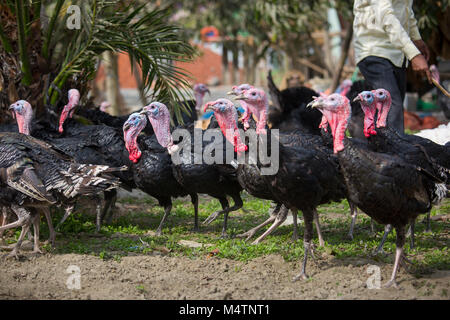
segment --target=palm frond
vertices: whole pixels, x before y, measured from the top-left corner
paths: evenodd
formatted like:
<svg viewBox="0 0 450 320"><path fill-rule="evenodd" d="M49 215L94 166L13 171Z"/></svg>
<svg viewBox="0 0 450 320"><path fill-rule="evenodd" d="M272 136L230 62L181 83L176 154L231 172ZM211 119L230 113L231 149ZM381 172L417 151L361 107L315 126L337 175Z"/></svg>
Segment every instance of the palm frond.
<svg viewBox="0 0 450 320"><path fill-rule="evenodd" d="M174 113L181 119L180 109L186 111L182 105L176 102L192 95L189 86L190 76L182 69L174 66L175 61L187 62L192 60L196 53L195 49L182 37L180 29L176 26L168 23L170 11L166 8L158 9L147 13L145 5L136 6L133 1L129 6L118 8L117 2L109 1L93 0L89 1L72 1L81 8L81 30L68 30L65 26L66 16L55 24L55 32L52 42L57 44L66 43L66 46L55 46L55 56L61 57L61 63L58 74L53 80L53 85L61 89L66 80L72 77L92 78L96 71L97 62L102 53L108 51L128 53L132 67L135 63L142 71L142 81L145 93L152 98L170 104L173 108ZM57 92L50 87L49 93L53 105L57 99Z"/></svg>

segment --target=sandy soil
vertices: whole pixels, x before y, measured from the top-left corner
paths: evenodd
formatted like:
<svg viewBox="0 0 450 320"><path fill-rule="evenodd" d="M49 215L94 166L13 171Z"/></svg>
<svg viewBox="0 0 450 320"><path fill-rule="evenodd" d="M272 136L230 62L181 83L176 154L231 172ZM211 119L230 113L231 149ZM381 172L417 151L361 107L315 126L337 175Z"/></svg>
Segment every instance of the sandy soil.
<svg viewBox="0 0 450 320"><path fill-rule="evenodd" d="M317 264L311 261L308 265L308 274L313 278L307 281L291 282L292 277L297 274L300 266L299 262L285 262L281 256L275 255L258 258L246 263L213 257L206 257L194 260L184 257L172 257L161 254L139 255L123 257L120 261L110 260L103 260L95 256L72 254L45 254L36 257L25 252L22 260L0 259L0 299L446 299L450 298L450 271L435 271L417 278L401 269L398 278L399 288L367 289L367 280L371 275L367 273L369 264L380 265L382 284L389 278L393 264L381 264L369 259L354 259L342 260L323 255L317 260ZM72 265L78 266L80 270L80 290L68 289L66 283L70 275L66 269Z"/></svg>

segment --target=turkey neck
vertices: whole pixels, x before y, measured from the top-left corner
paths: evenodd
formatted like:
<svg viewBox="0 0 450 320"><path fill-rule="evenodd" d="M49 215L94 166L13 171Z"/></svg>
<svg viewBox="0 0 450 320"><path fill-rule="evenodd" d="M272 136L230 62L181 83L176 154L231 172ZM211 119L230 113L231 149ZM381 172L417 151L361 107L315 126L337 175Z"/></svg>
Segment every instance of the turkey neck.
<svg viewBox="0 0 450 320"><path fill-rule="evenodd" d="M247 146L243 143L240 134L239 129L237 125L238 117L236 109L233 106L225 111L214 111L215 117L223 134L228 141L235 147L235 152L244 152L247 150Z"/></svg>
<svg viewBox="0 0 450 320"><path fill-rule="evenodd" d="M70 91L72 90L69 90L69 100L68 104L63 108L59 121L59 132L62 133L64 132L63 125L67 118L72 118L75 108L78 105L79 101L79 93L71 93Z"/></svg>
<svg viewBox="0 0 450 320"><path fill-rule="evenodd" d="M361 108L364 114L364 131L363 131L366 138L368 138L372 135L376 135L377 133L375 130L375 124L374 120L375 116L376 108L373 108L371 105L367 105L363 103L361 103Z"/></svg>
<svg viewBox="0 0 450 320"><path fill-rule="evenodd" d="M195 95L196 102L196 106L194 107L198 110L200 110L203 104L203 102L204 94L203 94L199 92L195 92L194 97Z"/></svg>
<svg viewBox="0 0 450 320"><path fill-rule="evenodd" d="M387 118L391 105L392 101L390 96L387 96L385 100L383 102L377 101L376 101L375 105L378 112L377 119L377 128L382 128L387 126Z"/></svg>
<svg viewBox="0 0 450 320"><path fill-rule="evenodd" d="M19 132L23 134L29 135L31 134L32 124L33 113L29 114L27 113L24 117L23 121L18 122Z"/></svg>
<svg viewBox="0 0 450 320"><path fill-rule="evenodd" d="M129 153L129 158L133 163L137 163L139 160L141 156L141 151L137 142L137 139L140 133L140 130L133 130L131 129L125 132L124 131L124 136L125 146Z"/></svg>
<svg viewBox="0 0 450 320"><path fill-rule="evenodd" d="M149 118L157 139L158 143L163 147L168 149L169 154L174 145L171 133L170 124L170 116L166 110L161 110L159 111L164 113L157 119L150 117Z"/></svg>
<svg viewBox="0 0 450 320"><path fill-rule="evenodd" d="M269 106L267 97L268 96L264 95L264 100L260 102L258 107L256 108L255 108L257 113L256 115L258 119L257 123L257 127L256 130L257 134L264 133L266 129L265 128L267 120L267 115Z"/></svg>
<svg viewBox="0 0 450 320"><path fill-rule="evenodd" d="M345 108L337 112L333 112L326 110L322 111L327 118L330 127L332 131L333 139L333 149L334 153L338 153L340 151L344 149L344 143L345 133L349 119L350 119L351 113L350 108Z"/></svg>

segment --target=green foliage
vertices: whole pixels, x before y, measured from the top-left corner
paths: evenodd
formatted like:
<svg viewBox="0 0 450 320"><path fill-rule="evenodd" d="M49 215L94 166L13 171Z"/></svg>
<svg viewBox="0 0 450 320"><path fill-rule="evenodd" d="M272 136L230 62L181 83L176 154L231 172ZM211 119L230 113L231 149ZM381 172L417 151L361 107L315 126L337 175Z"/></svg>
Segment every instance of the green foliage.
<svg viewBox="0 0 450 320"><path fill-rule="evenodd" d="M439 23L438 19L439 15L449 8L450 4L450 0L437 1L427 0L415 0L413 3L413 7L414 11L418 24L422 36L426 38L430 36L433 29L437 28Z"/></svg>
<svg viewBox="0 0 450 320"><path fill-rule="evenodd" d="M27 32L27 28L26 9L24 6L23 0L15 0L15 8L17 20L18 30L18 43L19 51L21 62L21 70L23 75L22 82L25 85L30 85L32 81L32 77L29 57L27 53L26 36Z"/></svg>
<svg viewBox="0 0 450 320"><path fill-rule="evenodd" d="M179 27L168 23L170 9L162 8L147 11L145 5L139 5L133 0L128 6L114 1L92 1L73 1L81 8L81 29L70 30L66 26L67 14L59 15L49 42L55 51L56 61L61 61L59 71L53 81L53 85L61 88L70 76L89 80L94 77L97 67L98 58L106 51L123 52L128 53L132 67L135 61L142 71L143 86L147 95L151 91L152 98L171 104L190 94L188 81L189 75L183 70L174 66L173 61L190 61L195 55L195 51L191 45L179 36L180 31ZM50 96L56 93L50 88Z"/></svg>
<svg viewBox="0 0 450 320"><path fill-rule="evenodd" d="M74 87L78 88L84 96L89 88L88 83L95 77L101 57L104 52L127 53L131 61L131 66L138 65L142 72L143 93L151 98L167 103L179 119L185 107L177 103L192 95L189 82L190 76L186 71L174 65L176 61L190 62L197 54L195 50L183 36L180 27L170 22L171 9L163 6L156 7L138 0L125 1L91 0L75 0L21 1L7 1L1 9L10 11L4 15L10 21L0 21L0 57L5 59L5 54L9 54L5 60L10 64L8 74L3 74L3 78L17 79L20 75L22 83L28 89L15 88L20 95L25 91L36 90L26 95L33 97L30 102L33 106L54 105L61 99L60 92ZM80 15L68 10L73 4L80 9ZM68 23L79 19L81 28L74 27ZM44 85L44 80L48 75L49 81ZM42 95L42 91L47 91L46 95ZM39 100L44 96L46 101ZM41 10L43 15L40 20Z"/></svg>

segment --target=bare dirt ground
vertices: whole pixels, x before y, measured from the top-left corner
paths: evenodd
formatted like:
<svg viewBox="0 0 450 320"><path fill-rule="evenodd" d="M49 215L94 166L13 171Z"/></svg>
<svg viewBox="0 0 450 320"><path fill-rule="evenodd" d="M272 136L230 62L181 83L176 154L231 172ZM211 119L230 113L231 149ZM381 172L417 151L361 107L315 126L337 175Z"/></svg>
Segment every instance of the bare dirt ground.
<svg viewBox="0 0 450 320"><path fill-rule="evenodd" d="M450 271L437 271L417 278L401 269L398 279L399 288L368 289L366 282L371 275L367 273L368 266L377 263L369 259L357 259L337 260L331 256L322 256L316 263L311 262L308 267L311 280L292 282L291 278L297 274L300 266L299 262L287 263L280 255L271 255L244 262L208 257L201 259L191 259L184 257L171 257L160 254L140 255L123 257L120 261L104 260L94 256L74 254L46 254L35 257L26 252L21 261L0 259L0 299L245 299L449 299L450 289ZM69 290L66 283L70 275L66 269L73 264L80 268L80 289ZM380 264L382 283L389 279L393 264Z"/></svg>
<svg viewBox="0 0 450 320"><path fill-rule="evenodd" d="M269 254L244 262L206 254L191 258L186 256L155 250L146 253L140 252L127 252L119 259L103 259L97 255L85 254L50 252L35 256L25 249L31 250L31 243L24 243L20 260L4 258L8 251L0 251L0 300L17 299L197 299L201 300L246 299L399 299L450 299L450 268L443 270L432 269L427 271L408 273L402 267L397 277L398 288L369 289L367 284L376 284L377 274L370 272L370 268L379 269L381 285L387 282L391 275L393 264L392 254L388 261L368 256L337 258L327 251L316 254L316 260L308 259L307 274L312 278L295 282L290 281L300 270L301 260L288 262L279 254ZM108 236L82 232L78 234L84 244L94 239L103 243L115 238L132 238L138 242L139 235L120 233ZM128 215L133 211L151 210L148 204L119 204L116 218ZM69 266L77 266L80 271L80 289L69 288L74 275L68 272ZM56 240L59 246L68 245L61 238ZM156 226L159 221L159 217L152 217ZM175 217L171 216L171 223L175 225ZM143 225L150 225L147 219ZM332 213L324 216L332 217ZM184 219L179 223L187 223ZM273 237L281 237L278 233ZM238 218L234 217L230 223Z"/></svg>

